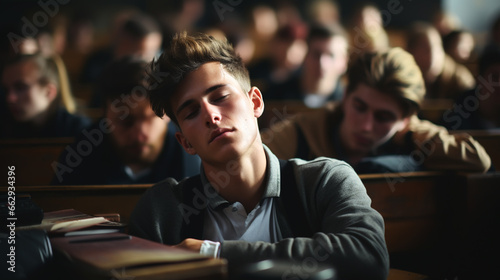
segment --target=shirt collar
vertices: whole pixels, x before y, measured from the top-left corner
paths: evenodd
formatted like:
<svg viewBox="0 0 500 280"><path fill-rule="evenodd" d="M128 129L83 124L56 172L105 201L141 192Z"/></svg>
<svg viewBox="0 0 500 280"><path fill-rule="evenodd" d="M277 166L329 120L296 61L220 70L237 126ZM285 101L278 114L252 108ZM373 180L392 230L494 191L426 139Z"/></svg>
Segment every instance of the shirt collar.
<svg viewBox="0 0 500 280"><path fill-rule="evenodd" d="M266 156L267 166L266 173L266 177L264 181L264 186L265 190L261 201L266 198L275 197L280 197L280 178L281 180L280 164L278 158L271 152L267 146L263 144L263 146ZM204 187L203 190L208 199L208 204L212 209L216 209L220 207L227 207L230 203L218 194L209 182L204 171L203 166L201 166L200 171L201 181ZM219 179L224 181L225 175L220 173Z"/></svg>

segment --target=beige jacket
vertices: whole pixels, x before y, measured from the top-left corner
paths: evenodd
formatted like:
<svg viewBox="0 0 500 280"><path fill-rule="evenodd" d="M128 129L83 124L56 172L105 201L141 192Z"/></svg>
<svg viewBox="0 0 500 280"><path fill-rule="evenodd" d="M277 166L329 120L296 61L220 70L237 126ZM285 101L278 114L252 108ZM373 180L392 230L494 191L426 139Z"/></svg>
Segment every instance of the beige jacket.
<svg viewBox="0 0 500 280"><path fill-rule="evenodd" d="M491 162L490 158L483 147L468 134L450 134L445 128L424 120L420 120L417 116L413 116L406 129L399 132L390 140L390 144L399 146L412 145L412 153L422 159L424 170L444 170L474 172L485 172L490 168ZM309 146L311 158L322 156L337 158L338 154L334 147L333 128L339 125L341 117L335 107L296 115L273 126L262 132L262 141L280 158L287 159L296 157L298 138L297 126L300 128ZM411 131L411 143L405 143L405 139Z"/></svg>

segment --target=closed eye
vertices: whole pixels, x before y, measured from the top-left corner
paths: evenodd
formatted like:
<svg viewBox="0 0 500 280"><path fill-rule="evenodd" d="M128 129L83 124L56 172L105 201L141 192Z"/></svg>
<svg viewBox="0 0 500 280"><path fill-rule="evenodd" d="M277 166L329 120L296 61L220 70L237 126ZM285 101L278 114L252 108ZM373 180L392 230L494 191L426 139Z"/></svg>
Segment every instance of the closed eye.
<svg viewBox="0 0 500 280"><path fill-rule="evenodd" d="M376 111L374 115L376 121L382 123L394 122L397 118L392 112L384 111Z"/></svg>
<svg viewBox="0 0 500 280"><path fill-rule="evenodd" d="M229 95L230 94L226 94L222 95L218 97L214 98L212 102L217 103L222 101L226 99Z"/></svg>
<svg viewBox="0 0 500 280"><path fill-rule="evenodd" d="M356 111L361 112L365 112L367 109L367 107L365 103L357 99L355 99L353 103L353 106Z"/></svg>
<svg viewBox="0 0 500 280"><path fill-rule="evenodd" d="M191 108L187 114L184 119L190 119L195 118L199 111L199 108L193 108L192 110Z"/></svg>

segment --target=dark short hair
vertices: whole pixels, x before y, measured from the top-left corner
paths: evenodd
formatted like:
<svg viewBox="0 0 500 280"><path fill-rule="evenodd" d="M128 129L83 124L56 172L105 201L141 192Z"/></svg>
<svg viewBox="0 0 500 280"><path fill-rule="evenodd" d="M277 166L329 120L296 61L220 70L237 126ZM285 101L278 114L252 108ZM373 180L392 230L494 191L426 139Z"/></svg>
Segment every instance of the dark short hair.
<svg viewBox="0 0 500 280"><path fill-rule="evenodd" d="M102 105L106 106L106 101L110 101L116 99L120 99L124 96L130 95L136 87L141 87L145 93L147 88L146 77L146 72L147 62L130 56L126 56L116 61L114 61L105 68L99 78L96 85L96 94L104 101Z"/></svg>
<svg viewBox="0 0 500 280"><path fill-rule="evenodd" d="M478 70L480 75L485 73L492 65L495 65L500 64L500 47L496 46L489 46L482 52L478 60Z"/></svg>
<svg viewBox="0 0 500 280"><path fill-rule="evenodd" d="M347 42L348 38L346 31L340 24L333 24L325 25L317 24L311 26L308 32L307 39L308 45L312 40L319 39L327 39L332 38L338 36L344 38Z"/></svg>
<svg viewBox="0 0 500 280"><path fill-rule="evenodd" d="M121 28L125 33L134 38L139 39L143 38L152 33L162 33L159 24L150 16L138 13L133 15L124 22Z"/></svg>
<svg viewBox="0 0 500 280"><path fill-rule="evenodd" d="M412 55L400 48L393 48L386 52L368 53L359 56L352 60L348 70L348 79L349 83L345 92L348 94L355 90L361 84L365 85L393 97L401 106L406 117L418 111L420 104L425 96L425 86L422 74Z"/></svg>
<svg viewBox="0 0 500 280"><path fill-rule="evenodd" d="M149 89L148 91L153 110L160 118L166 114L174 123L178 124L170 102L173 95L176 91L178 85L188 74L197 69L202 65L209 62L217 62L221 63L225 70L237 80L244 92L250 91L250 81L248 72L239 56L234 51L232 46L226 41L220 41L209 35L202 33L187 34L185 31L174 35L171 42L168 47L164 49L160 57L152 62L148 70L149 82Z"/></svg>

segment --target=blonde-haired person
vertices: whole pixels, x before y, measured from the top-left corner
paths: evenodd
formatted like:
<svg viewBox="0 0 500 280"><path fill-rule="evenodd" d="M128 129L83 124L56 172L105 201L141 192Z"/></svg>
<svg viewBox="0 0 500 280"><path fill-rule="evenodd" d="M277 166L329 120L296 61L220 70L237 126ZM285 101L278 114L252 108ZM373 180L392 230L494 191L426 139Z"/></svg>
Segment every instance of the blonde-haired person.
<svg viewBox="0 0 500 280"><path fill-rule="evenodd" d="M386 52L366 53L352 61L348 71L348 84L343 101L339 106L309 113L300 114L273 126L262 133L263 142L280 158L296 158L311 159L321 156L337 158L350 163L358 173L401 172L419 170L458 170L484 172L488 170L491 163L490 158L482 146L470 136L466 134L449 134L445 128L420 119L416 115L425 94L425 87L421 73L412 56L401 48L393 48Z"/></svg>
<svg viewBox="0 0 500 280"><path fill-rule="evenodd" d="M5 63L2 73L2 84L5 90L5 101L7 109L0 133L1 137L6 138L63 137L74 137L91 123L86 117L74 115L75 106L64 66L59 58L52 57L48 58L39 53L35 54L20 54Z"/></svg>

